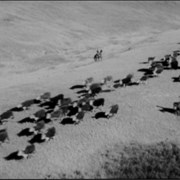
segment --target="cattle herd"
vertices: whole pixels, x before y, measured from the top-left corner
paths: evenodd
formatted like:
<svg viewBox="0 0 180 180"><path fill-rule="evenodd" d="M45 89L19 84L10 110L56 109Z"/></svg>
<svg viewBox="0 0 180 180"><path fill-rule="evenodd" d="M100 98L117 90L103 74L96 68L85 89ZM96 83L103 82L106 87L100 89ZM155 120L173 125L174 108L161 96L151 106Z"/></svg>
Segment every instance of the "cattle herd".
<svg viewBox="0 0 180 180"><path fill-rule="evenodd" d="M64 94L59 94L53 97L52 97L50 92L46 92L38 97L33 99L27 100L0 115L0 125L5 124L9 120L14 118L14 112L18 112L27 111L34 105L38 106L39 110L33 114L18 121L17 122L19 125L25 123L29 125L29 127L22 129L16 134L19 138L23 136L29 137L28 144L24 149L20 149L13 152L4 157L5 160L16 160L27 159L35 153L36 149L35 143L43 143L52 140L55 136L57 132L55 127L53 125L45 130L46 124L56 122L63 126L66 125L73 125L75 126L82 122L84 118L86 113L93 113L92 118L97 119L104 118L109 119L118 113L119 105L115 104L111 105L106 111L102 111L101 107L105 105L105 99L98 97L99 94L105 92L110 92L114 91L119 88L123 88L127 86L131 86L135 85L146 84L146 81L150 78L158 77L158 75L167 69L178 69L178 63L177 58L180 54L180 50L175 50L172 54L165 55L160 61L155 61L155 57L149 57L147 61L143 63L150 66L147 68L137 70L145 73L137 81L133 81L134 74L129 74L121 79L113 80L113 77L111 75L104 77L101 82L94 82L94 78L92 77L87 78L82 84L74 85L69 89L76 90L77 99L73 101L71 97L65 97ZM5 143L12 140L8 136L8 128L2 128L0 131L0 139L1 147ZM174 113L178 115L180 114L180 102L174 102L173 107ZM180 76L176 77L176 81L180 82Z"/></svg>

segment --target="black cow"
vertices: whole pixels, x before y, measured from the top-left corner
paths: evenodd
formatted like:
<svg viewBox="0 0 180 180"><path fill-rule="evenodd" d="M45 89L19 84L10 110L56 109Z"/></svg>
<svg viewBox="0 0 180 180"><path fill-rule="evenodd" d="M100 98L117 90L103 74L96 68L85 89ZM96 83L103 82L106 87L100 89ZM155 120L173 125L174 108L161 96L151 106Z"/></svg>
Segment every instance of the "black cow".
<svg viewBox="0 0 180 180"><path fill-rule="evenodd" d="M0 142L3 143L6 141L9 141L10 140L7 132L7 129L1 129L0 132Z"/></svg>
<svg viewBox="0 0 180 180"><path fill-rule="evenodd" d="M109 118L110 117L112 117L115 113L116 115L119 109L119 105L117 104L113 105L112 105L109 112L107 113Z"/></svg>
<svg viewBox="0 0 180 180"><path fill-rule="evenodd" d="M102 112L104 111L100 112L97 112L92 118L98 119L101 118L108 118L108 114L107 116L106 112Z"/></svg>
<svg viewBox="0 0 180 180"><path fill-rule="evenodd" d="M45 133L46 139L46 141L54 138L55 134L56 134L56 130L55 127L50 127L52 128L48 128L46 134Z"/></svg>
<svg viewBox="0 0 180 180"><path fill-rule="evenodd" d="M96 108L102 106L104 106L104 102L105 102L104 98L98 98L100 99L90 100L90 105L96 107Z"/></svg>
<svg viewBox="0 0 180 180"><path fill-rule="evenodd" d="M17 134L19 137L24 136L30 136L38 133L37 132L34 128L26 128L22 130Z"/></svg>
<svg viewBox="0 0 180 180"><path fill-rule="evenodd" d="M10 118L14 118L13 112L9 110L5 112L0 115L0 124L3 124L6 120Z"/></svg>
<svg viewBox="0 0 180 180"><path fill-rule="evenodd" d="M75 117L71 118L73 117L66 117L62 119L60 123L63 125L70 124L75 124L76 122L76 118Z"/></svg>

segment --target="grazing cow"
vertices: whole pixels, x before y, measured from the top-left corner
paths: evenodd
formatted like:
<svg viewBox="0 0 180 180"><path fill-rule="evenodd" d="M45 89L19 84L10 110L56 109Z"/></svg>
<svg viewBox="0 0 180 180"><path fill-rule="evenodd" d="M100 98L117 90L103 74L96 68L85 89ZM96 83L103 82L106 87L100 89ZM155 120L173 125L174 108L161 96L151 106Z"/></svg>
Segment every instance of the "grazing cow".
<svg viewBox="0 0 180 180"><path fill-rule="evenodd" d="M64 95L62 94L58 94L57 96L53 97L49 100L52 100L50 101L56 104L59 102L57 101L64 99Z"/></svg>
<svg viewBox="0 0 180 180"><path fill-rule="evenodd" d="M100 50L100 51L97 50L96 54L94 56L94 60L95 62L99 60L102 60L102 52L104 51Z"/></svg>
<svg viewBox="0 0 180 180"><path fill-rule="evenodd" d="M51 118L55 118L56 119L60 117L61 116L63 116L63 110L62 109L58 109L58 110L53 111L50 115Z"/></svg>
<svg viewBox="0 0 180 180"><path fill-rule="evenodd" d="M83 84L86 86L90 84L93 84L91 83L95 80L94 79L93 77L90 77L86 79Z"/></svg>
<svg viewBox="0 0 180 180"><path fill-rule="evenodd" d="M119 107L119 105L117 104L113 105L112 105L109 111L110 112L105 113L108 115L108 119L109 118L113 116L115 115L113 114L117 114Z"/></svg>
<svg viewBox="0 0 180 180"><path fill-rule="evenodd" d="M65 98L61 100L57 103L61 106L66 106L72 103L72 99L70 98Z"/></svg>
<svg viewBox="0 0 180 180"><path fill-rule="evenodd" d="M46 118L47 113L46 112L44 109L42 109L38 111L37 112L30 116L30 118L36 120L37 121L39 119Z"/></svg>
<svg viewBox="0 0 180 180"><path fill-rule="evenodd" d="M42 130L45 126L45 121L43 120L41 120L35 123L37 124L33 127L35 131L39 131L37 132L41 131L41 128Z"/></svg>
<svg viewBox="0 0 180 180"><path fill-rule="evenodd" d="M148 57L148 63L152 62L153 60L154 62L155 57Z"/></svg>
<svg viewBox="0 0 180 180"><path fill-rule="evenodd" d="M10 140L7 132L7 129L1 129L0 132L0 142L3 143L6 141L9 141Z"/></svg>
<svg viewBox="0 0 180 180"><path fill-rule="evenodd" d="M124 85L122 86L126 86L131 83L132 83L133 74L128 74L125 78L120 81L120 84Z"/></svg>
<svg viewBox="0 0 180 180"><path fill-rule="evenodd" d="M145 81L150 77L148 75L144 75L136 82L140 84L145 84Z"/></svg>
<svg viewBox="0 0 180 180"><path fill-rule="evenodd" d="M27 100L23 102L16 107L11 109L11 111L19 111L28 110L31 105L35 104L35 100L33 99L29 100Z"/></svg>
<svg viewBox="0 0 180 180"><path fill-rule="evenodd" d="M101 80L102 84L106 84L108 82L112 82L113 81L113 77L110 75L108 76L106 76L102 81Z"/></svg>
<svg viewBox="0 0 180 180"><path fill-rule="evenodd" d="M90 100L90 105L95 107L98 108L101 106L104 106L104 100L105 102L104 98L98 98L100 99Z"/></svg>
<svg viewBox="0 0 180 180"><path fill-rule="evenodd" d="M172 69L178 69L178 62L176 58L174 57L173 56L170 64Z"/></svg>
<svg viewBox="0 0 180 180"><path fill-rule="evenodd" d="M96 116L91 117L96 119L103 118L108 118L108 114L107 116L106 112L105 112L101 111L103 112L98 112L94 115Z"/></svg>
<svg viewBox="0 0 180 180"><path fill-rule="evenodd" d="M49 92L45 92L45 93L41 95L36 98L37 101L44 102L49 101L51 97L51 93Z"/></svg>
<svg viewBox="0 0 180 180"><path fill-rule="evenodd" d="M54 138L56 133L56 131L55 127L50 127L52 128L48 128L46 134L45 133L46 139L46 141Z"/></svg>
<svg viewBox="0 0 180 180"><path fill-rule="evenodd" d="M38 143L42 143L46 141L46 136L44 134L40 133L39 133L35 135L34 134L33 138L28 141L30 144Z"/></svg>
<svg viewBox="0 0 180 180"><path fill-rule="evenodd" d="M23 152L28 155L34 153L35 151L35 145L33 144L29 144L31 145L26 146L25 150Z"/></svg>
<svg viewBox="0 0 180 180"><path fill-rule="evenodd" d="M101 83L96 83L92 84L89 88L89 92L87 93L92 94L97 94L101 92L102 90L101 85L104 85Z"/></svg>
<svg viewBox="0 0 180 180"><path fill-rule="evenodd" d="M75 124L76 122L76 117L66 117L62 119L60 123L60 124L64 125L69 124Z"/></svg>
<svg viewBox="0 0 180 180"><path fill-rule="evenodd" d="M80 105L81 109L84 111L92 111L93 110L93 106L88 103L90 102L85 102L85 105L84 103Z"/></svg>
<svg viewBox="0 0 180 180"><path fill-rule="evenodd" d="M3 124L6 120L10 118L14 118L13 112L9 110L5 112L0 115L0 124Z"/></svg>
<svg viewBox="0 0 180 180"><path fill-rule="evenodd" d="M83 119L85 114L84 111L80 111L76 116L75 118L77 119L75 121L77 122L74 124L79 124L81 120L82 122Z"/></svg>
<svg viewBox="0 0 180 180"><path fill-rule="evenodd" d="M173 104L173 108L175 111L176 115L180 115L180 102L174 102Z"/></svg>

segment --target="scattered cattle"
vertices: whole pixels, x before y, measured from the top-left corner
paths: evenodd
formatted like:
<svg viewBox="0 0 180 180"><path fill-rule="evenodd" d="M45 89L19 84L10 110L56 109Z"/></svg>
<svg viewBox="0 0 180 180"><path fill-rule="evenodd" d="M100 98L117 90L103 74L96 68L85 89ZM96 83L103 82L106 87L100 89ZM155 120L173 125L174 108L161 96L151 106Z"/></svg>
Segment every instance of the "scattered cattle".
<svg viewBox="0 0 180 180"><path fill-rule="evenodd" d="M44 134L40 133L37 134L32 137L33 138L28 141L30 144L38 143L42 143L46 141L46 138Z"/></svg>
<svg viewBox="0 0 180 180"><path fill-rule="evenodd" d="M119 105L118 104L114 104L116 105L112 105L110 108L110 110L107 114L109 118L110 117L114 116L114 114L117 114L119 107Z"/></svg>
<svg viewBox="0 0 180 180"><path fill-rule="evenodd" d="M37 132L34 128L26 128L24 129L23 129L17 134L19 137L24 136L30 136L38 133Z"/></svg>
<svg viewBox="0 0 180 180"><path fill-rule="evenodd" d="M54 138L56 133L56 131L55 127L50 127L52 128L48 128L46 134L45 133L46 139L46 141Z"/></svg>
<svg viewBox="0 0 180 180"><path fill-rule="evenodd" d="M64 125L69 124L75 124L76 122L76 117L66 117L62 119L60 123L60 124Z"/></svg>
<svg viewBox="0 0 180 180"><path fill-rule="evenodd" d="M39 99L40 102L44 102L49 101L51 97L51 93L49 92L45 92L45 93L41 95L36 98L37 102Z"/></svg>

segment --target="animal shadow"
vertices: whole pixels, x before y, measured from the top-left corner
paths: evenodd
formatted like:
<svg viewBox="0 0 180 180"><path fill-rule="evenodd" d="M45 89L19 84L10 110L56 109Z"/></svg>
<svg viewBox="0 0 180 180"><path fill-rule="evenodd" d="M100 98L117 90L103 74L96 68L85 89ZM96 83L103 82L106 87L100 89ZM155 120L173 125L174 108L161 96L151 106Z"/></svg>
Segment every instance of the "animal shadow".
<svg viewBox="0 0 180 180"><path fill-rule="evenodd" d="M138 64L148 64L148 62L146 61L145 62L141 62Z"/></svg>
<svg viewBox="0 0 180 180"><path fill-rule="evenodd" d="M180 82L180 78L178 77L172 77L174 83L175 82Z"/></svg>
<svg viewBox="0 0 180 180"><path fill-rule="evenodd" d="M164 112L162 113L167 112L173 114L175 114L176 111L172 108L163 107L161 106L157 106L158 108L162 108L158 110L162 112Z"/></svg>

